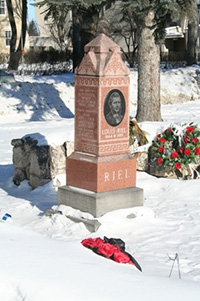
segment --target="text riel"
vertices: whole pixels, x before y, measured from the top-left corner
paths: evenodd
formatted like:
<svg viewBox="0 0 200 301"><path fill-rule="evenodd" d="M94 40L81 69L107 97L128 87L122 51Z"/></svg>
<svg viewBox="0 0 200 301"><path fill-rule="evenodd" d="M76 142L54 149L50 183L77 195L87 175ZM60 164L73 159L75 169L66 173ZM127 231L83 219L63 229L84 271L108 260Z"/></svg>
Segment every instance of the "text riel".
<svg viewBox="0 0 200 301"><path fill-rule="evenodd" d="M130 178L129 171L130 170L127 169L123 170L119 170L115 171L107 172L104 173L104 180L105 182L114 181L118 181Z"/></svg>

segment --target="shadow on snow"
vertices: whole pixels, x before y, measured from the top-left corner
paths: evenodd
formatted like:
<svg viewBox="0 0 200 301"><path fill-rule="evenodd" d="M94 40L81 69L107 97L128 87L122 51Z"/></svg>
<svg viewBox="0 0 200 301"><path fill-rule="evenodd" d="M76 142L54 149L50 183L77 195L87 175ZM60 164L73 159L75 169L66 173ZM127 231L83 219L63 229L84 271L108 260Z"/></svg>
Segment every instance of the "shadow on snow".
<svg viewBox="0 0 200 301"><path fill-rule="evenodd" d="M18 186L13 183L12 177L14 169L13 164L8 164L10 165L0 165L0 189L4 190L9 196L19 199L26 200L32 205L30 206L35 206L41 211L42 211L40 215L42 215L49 209L54 205L57 205L57 193L53 187L52 184L52 180L48 183L33 190L32 189L29 184L27 179L25 180ZM1 194L0 197L1 199Z"/></svg>
<svg viewBox="0 0 200 301"><path fill-rule="evenodd" d="M4 85L4 95L9 98L16 98L21 101L16 105L16 104L13 105L19 114L28 112L27 111L32 112L32 116L25 121L42 121L48 119L57 117L66 118L73 118L74 114L66 106L62 99L60 98L59 93L56 89L52 84L41 82L43 83L18 82L16 82L9 85ZM65 83L66 88L71 83Z"/></svg>

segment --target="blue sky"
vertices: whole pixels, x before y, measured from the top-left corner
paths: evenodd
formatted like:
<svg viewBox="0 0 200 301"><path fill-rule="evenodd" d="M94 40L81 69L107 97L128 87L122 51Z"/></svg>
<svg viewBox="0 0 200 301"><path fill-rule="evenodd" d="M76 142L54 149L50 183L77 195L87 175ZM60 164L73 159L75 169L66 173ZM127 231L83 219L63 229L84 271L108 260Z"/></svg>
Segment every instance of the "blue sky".
<svg viewBox="0 0 200 301"><path fill-rule="evenodd" d="M28 0L28 17L29 23L31 20L35 20L35 8L31 5L29 4L34 3L34 0Z"/></svg>

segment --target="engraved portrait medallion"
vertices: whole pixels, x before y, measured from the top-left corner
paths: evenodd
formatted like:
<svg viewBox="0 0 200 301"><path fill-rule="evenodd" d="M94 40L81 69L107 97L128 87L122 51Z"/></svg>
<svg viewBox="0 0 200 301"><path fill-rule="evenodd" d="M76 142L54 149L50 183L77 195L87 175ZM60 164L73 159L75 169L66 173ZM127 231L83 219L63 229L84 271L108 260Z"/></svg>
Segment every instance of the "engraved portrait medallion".
<svg viewBox="0 0 200 301"><path fill-rule="evenodd" d="M115 126L119 125L122 121L124 117L125 113L125 100L123 95L121 91L117 89L113 89L107 94L104 103L104 116L107 122L110 126Z"/></svg>

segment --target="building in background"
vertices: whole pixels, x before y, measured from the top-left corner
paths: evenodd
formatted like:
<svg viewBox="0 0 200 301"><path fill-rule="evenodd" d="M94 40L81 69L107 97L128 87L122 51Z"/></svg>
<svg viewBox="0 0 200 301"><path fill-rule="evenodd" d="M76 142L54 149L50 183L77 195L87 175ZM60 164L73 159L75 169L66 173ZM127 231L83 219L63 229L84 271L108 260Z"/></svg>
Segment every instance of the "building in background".
<svg viewBox="0 0 200 301"><path fill-rule="evenodd" d="M166 32L165 43L161 45L161 52L162 60L177 61L184 60L187 48L187 38L188 24L188 20L189 19L185 18L178 22L172 26L166 28Z"/></svg>
<svg viewBox="0 0 200 301"><path fill-rule="evenodd" d="M30 48L33 48L37 50L51 50L49 49L63 50L69 47L69 42L68 37L69 31L71 27L71 12L68 13L63 23L63 28L65 35L64 43L62 43L66 45L61 45L59 38L57 34L57 29L53 23L53 21L49 16L48 20L45 20L45 12L47 8L47 6L45 5L41 7L37 6L35 8L35 19L39 32L39 36L34 36L30 37ZM36 4L40 2L40 0L35 0Z"/></svg>
<svg viewBox="0 0 200 301"><path fill-rule="evenodd" d="M10 51L11 30L11 29L7 11L6 0L0 0L0 46L1 44L0 51L1 55L8 55ZM17 25L19 26L20 20L18 19Z"/></svg>

